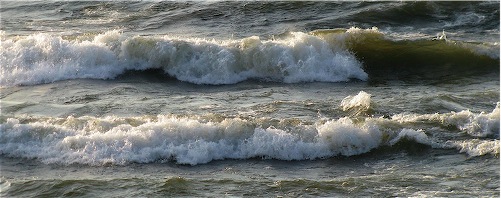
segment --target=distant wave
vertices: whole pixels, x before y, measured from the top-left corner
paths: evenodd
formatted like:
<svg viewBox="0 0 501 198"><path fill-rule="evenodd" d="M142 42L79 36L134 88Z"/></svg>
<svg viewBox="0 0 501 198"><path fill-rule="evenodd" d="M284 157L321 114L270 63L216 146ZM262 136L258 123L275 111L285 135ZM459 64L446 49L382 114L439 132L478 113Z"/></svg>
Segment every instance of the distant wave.
<svg viewBox="0 0 501 198"><path fill-rule="evenodd" d="M308 160L331 157L360 155L374 150L387 148L401 150L413 145L437 149L456 149L471 156L491 155L499 155L499 103L491 113L473 113L469 111L454 112L442 114L399 114L388 117L359 116L334 119L320 119L314 123L289 122L282 120L285 126L268 123L267 119L216 118L185 115L167 115L132 117L119 117L111 116L99 118L90 116L62 118L23 116L3 118L0 127L0 156L17 157L37 159L46 163L102 165L113 164L122 165L130 163L173 162L193 165L205 163L215 160L260 158L286 160ZM460 138L443 138L421 128L422 124L438 128L458 128L451 131L467 135ZM346 104L371 104L367 93L361 91L357 96L345 98L340 107L359 106Z"/></svg>
<svg viewBox="0 0 501 198"><path fill-rule="evenodd" d="M232 84L251 79L289 83L321 81L322 82L337 82L355 79L365 81L371 78L385 78L385 76L412 74L436 74L441 71L445 73L499 71L499 45L492 46L485 44L457 42L441 39L397 40L386 36L376 29L351 29L319 30L307 33L299 32L291 32L276 39L263 40L256 36L235 40L213 40L197 38L174 38L167 36L130 36L116 31L90 36L67 38L45 34L36 34L25 37L8 38L3 34L0 46L0 61L2 65L0 73L0 86L29 85L54 82L60 80L84 78L97 79L112 79L127 71L154 69L159 69L167 75L182 81L198 84Z"/></svg>

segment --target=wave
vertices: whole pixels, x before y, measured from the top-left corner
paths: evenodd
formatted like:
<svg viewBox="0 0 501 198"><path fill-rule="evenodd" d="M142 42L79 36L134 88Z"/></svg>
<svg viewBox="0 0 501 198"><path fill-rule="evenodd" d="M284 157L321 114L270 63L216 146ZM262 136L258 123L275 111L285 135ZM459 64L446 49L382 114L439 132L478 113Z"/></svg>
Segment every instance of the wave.
<svg viewBox="0 0 501 198"><path fill-rule="evenodd" d="M371 111L371 95L363 91L359 92L356 96L351 96L351 95L344 98L341 102L340 107L341 107L343 111L348 112L352 115L358 116L359 115L370 115Z"/></svg>
<svg viewBox="0 0 501 198"><path fill-rule="evenodd" d="M256 36L239 40L220 41L201 39L185 39L165 37L150 37L138 36L128 37L116 31L98 35L89 41L69 40L45 34L32 35L18 40L12 39L2 41L2 50L0 57L3 64L1 75L1 85L14 85L48 83L59 80L81 78L109 79L130 70L162 69L165 73L182 81L200 84L231 84L250 79L261 79L289 83L315 81L323 81L330 82L347 81L353 78L363 80L367 80L367 74L362 70L360 62L350 53L343 49L333 49L324 41L317 37L303 33L293 33L292 37L281 40L262 40Z"/></svg>
<svg viewBox="0 0 501 198"><path fill-rule="evenodd" d="M207 163L214 160L260 158L286 160L309 160L341 156L361 155L382 148L406 149L409 142L437 149L456 149L471 156L477 156L490 154L499 156L499 103L491 113L452 112L445 114L429 114L419 115L403 114L395 115L390 118L366 116L344 117L337 119L320 119L314 123L290 122L283 120L278 124L267 123L266 119L215 118L196 116L165 115L133 117L120 117L110 116L101 118L88 116L59 118L22 116L16 117L2 117L0 127L0 152L1 156L39 159L45 163L102 165L113 164L122 165L130 163L173 162L193 165ZM447 133L457 133L462 137L452 136ZM439 128L447 128L451 131L444 131ZM368 93L360 93L360 98Z"/></svg>
<svg viewBox="0 0 501 198"><path fill-rule="evenodd" d="M388 35L381 32L376 28L368 29L349 28L351 29L321 30L312 31L312 34L327 40L331 43L341 43L363 63L364 70L368 73L370 78L374 80L383 79L405 79L414 77L427 78L436 78L448 76L465 76L495 72L499 74L499 43L481 43L449 40L445 31L434 36L418 35ZM337 42L341 38L344 42Z"/></svg>
<svg viewBox="0 0 501 198"><path fill-rule="evenodd" d="M290 83L320 81L325 82L337 82L355 79L365 81L371 79L388 78L388 72L400 76L407 74L452 74L462 72L499 72L499 45L454 42L447 40L397 40L387 37L376 29L352 29L320 30L307 33L291 32L276 38L264 40L256 36L235 40L213 40L197 38L175 38L167 36L132 36L116 31L112 31L96 35L89 35L64 38L47 34L36 34L25 37L8 38L2 33L0 48L0 61L2 65L0 73L0 86L29 85L54 82L60 80L84 78L97 79L112 79L127 71L157 69L179 80L197 84L232 84L251 79Z"/></svg>

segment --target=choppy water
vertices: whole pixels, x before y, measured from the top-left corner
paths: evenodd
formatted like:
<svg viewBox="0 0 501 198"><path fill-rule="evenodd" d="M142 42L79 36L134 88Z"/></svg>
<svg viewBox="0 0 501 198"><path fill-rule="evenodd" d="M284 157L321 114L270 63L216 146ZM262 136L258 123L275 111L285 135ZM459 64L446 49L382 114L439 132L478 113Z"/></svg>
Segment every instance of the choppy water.
<svg viewBox="0 0 501 198"><path fill-rule="evenodd" d="M0 192L5 197L49 196L321 196L499 196L499 2L151 2L30 1L26 2L2 1L0 7L2 28L0 48L1 76L0 158L1 166Z"/></svg>

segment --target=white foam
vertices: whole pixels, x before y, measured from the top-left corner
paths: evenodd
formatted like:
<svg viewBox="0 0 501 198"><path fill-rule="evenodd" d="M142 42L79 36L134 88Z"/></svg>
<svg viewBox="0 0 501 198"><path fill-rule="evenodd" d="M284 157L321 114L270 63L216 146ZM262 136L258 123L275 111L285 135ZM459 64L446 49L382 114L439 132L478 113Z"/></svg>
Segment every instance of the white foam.
<svg viewBox="0 0 501 198"><path fill-rule="evenodd" d="M37 34L16 40L12 39L4 40L0 45L0 61L2 65L0 72L0 85L4 86L9 85L46 83L60 80L78 78L89 78L104 79L113 77L123 72L123 68L120 68L115 54L105 45L101 43L86 41L81 42L64 40L59 37L55 37L45 34Z"/></svg>
<svg viewBox="0 0 501 198"><path fill-rule="evenodd" d="M30 35L24 38L3 38L0 47L1 75L0 85L5 86L46 83L67 79L84 78L104 79L113 78L127 70L141 70L159 68L180 80L200 84L233 84L251 78L256 78L288 83L318 81L334 82L347 81L353 78L367 81L368 75L361 69L361 64L353 55L343 48L335 47L321 38L300 32L292 33L290 37L279 40L262 40L257 37L251 37L239 40L216 41L197 38L182 39L165 36L148 37L144 36L135 36L129 37L116 31L110 31L96 36L90 41L83 41L79 39L69 40L47 34L40 34Z"/></svg>
<svg viewBox="0 0 501 198"><path fill-rule="evenodd" d="M0 125L0 153L9 156L18 157L35 158L47 163L71 164L75 163L95 165L110 164L124 164L134 162L143 163L166 160L174 160L178 163L194 165L220 159L244 159L259 157L286 160L298 160L322 158L340 155L349 156L367 152L378 147L381 141L381 134L376 126L368 125L357 126L348 118L333 120L313 126L300 127L302 131L288 131L283 129L255 127L247 121L236 119L228 119L218 123L210 122L201 122L193 119L164 116L153 118L141 117L124 119L114 117L100 118L86 117L76 118L72 117L55 119L42 119L29 123L21 123L19 119L10 118L4 123Z"/></svg>
<svg viewBox="0 0 501 198"><path fill-rule="evenodd" d="M500 104L499 101L494 109L491 113L486 113L482 112L477 114L472 112L468 110L464 110L459 112L454 112L442 114L399 114L392 116L392 119L401 123L407 123L427 121L432 122L438 122L443 125L447 126L451 125L456 127L460 130L465 132L472 136L477 137L484 137L492 135L499 137L500 115Z"/></svg>
<svg viewBox="0 0 501 198"><path fill-rule="evenodd" d="M476 156L480 156L488 154L491 154L499 156L500 151L500 147L499 140L488 140L470 139L472 140L460 141L451 141L447 142L447 147L454 148L456 148L460 150L460 152L464 152L473 157Z"/></svg>
<svg viewBox="0 0 501 198"><path fill-rule="evenodd" d="M374 148L378 147L382 141L382 134L379 129L377 125L369 122L362 126L358 126L350 119L345 117L338 120L329 121L317 127L321 141L332 149L333 147L335 152L339 152L343 155L348 156L359 154L367 152Z"/></svg>
<svg viewBox="0 0 501 198"><path fill-rule="evenodd" d="M389 145L394 145L400 141L404 139L411 140L415 142L423 144L432 146L433 145L433 141L421 130L416 130L404 128L399 132L397 136L389 141Z"/></svg>
<svg viewBox="0 0 501 198"><path fill-rule="evenodd" d="M384 145L393 146L402 140L408 140L438 148L453 148L472 156L491 154L499 155L499 140L480 140L476 138L499 133L499 126L492 126L499 122L499 105L490 113L474 114L468 111L456 113L415 115L397 115L390 119L368 117L364 119L344 117L339 119L321 120L311 125L301 125L278 128L273 127L263 128L259 120L246 120L235 118L228 119L218 122L209 122L197 117L182 117L167 115L119 118L114 116L99 118L86 116L82 117L50 118L22 117L8 118L0 126L0 155L38 159L46 163L103 165L107 164L148 163L150 162L172 160L178 163L195 165L221 159L246 159L258 157L285 160L302 160L323 158L342 155L349 156L362 154ZM474 139L441 141L427 135L427 131L410 127L422 122L442 122L447 126L450 122L474 137Z"/></svg>
<svg viewBox="0 0 501 198"><path fill-rule="evenodd" d="M371 101L371 95L363 91L361 91L355 96L351 96L351 95L346 97L341 101L340 106L341 107L343 111L349 111L355 114L355 115L359 115L363 113L368 111L370 109Z"/></svg>

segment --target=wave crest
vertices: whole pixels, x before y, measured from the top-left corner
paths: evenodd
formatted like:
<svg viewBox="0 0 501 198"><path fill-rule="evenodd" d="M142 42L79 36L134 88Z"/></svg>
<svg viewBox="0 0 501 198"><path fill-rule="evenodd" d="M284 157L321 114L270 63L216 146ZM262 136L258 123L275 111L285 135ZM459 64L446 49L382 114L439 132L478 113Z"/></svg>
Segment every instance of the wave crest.
<svg viewBox="0 0 501 198"><path fill-rule="evenodd" d="M450 119L459 126L466 126L477 123L482 128L490 128L492 124L499 123L499 105L495 110L489 114L471 114L470 119L456 119L465 116L464 112L434 115L395 115L391 119L374 117L358 118L345 117L337 119L320 120L313 124L294 124L281 127L267 124L261 120L247 120L236 118L228 118L217 121L208 121L202 118L165 115L121 118L112 116L101 118L92 117L42 118L26 117L6 118L0 126L0 155L14 157L35 158L47 163L101 165L174 161L178 163L195 165L215 160L260 158L286 160L300 160L359 155L384 147L406 148L407 141L435 148L457 149L472 156L491 154L499 155L499 139L477 139L485 136L467 127L459 127L460 130L472 135L472 139L455 140L447 138L443 140L430 134L437 133L433 127L425 130L415 128L424 122L439 122L439 127L449 125L441 122ZM496 133L499 138L499 127L488 134Z"/></svg>
<svg viewBox="0 0 501 198"><path fill-rule="evenodd" d="M231 84L250 79L261 79L288 83L318 81L332 82L347 81L353 78L367 81L368 76L363 70L359 61L348 50L332 48L325 40L318 37L300 32L292 33L290 37L278 40L262 40L257 37L252 37L239 40L218 41L195 38L186 39L155 36L137 36L129 37L116 31L111 31L96 36L91 40L66 40L60 37L43 34L30 35L24 38L6 39L1 43L0 59L2 63L0 84L5 86L48 83L60 80L80 78L107 79L113 78L127 70L162 69L165 73L183 81L199 84Z"/></svg>

